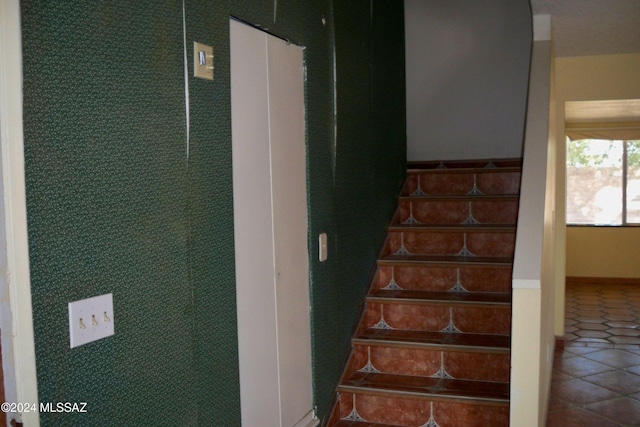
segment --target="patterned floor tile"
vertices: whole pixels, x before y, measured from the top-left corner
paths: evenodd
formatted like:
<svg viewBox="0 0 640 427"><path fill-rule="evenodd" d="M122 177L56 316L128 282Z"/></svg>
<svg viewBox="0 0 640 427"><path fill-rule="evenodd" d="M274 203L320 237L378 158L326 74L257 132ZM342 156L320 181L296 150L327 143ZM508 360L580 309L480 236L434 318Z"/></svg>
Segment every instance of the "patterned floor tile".
<svg viewBox="0 0 640 427"><path fill-rule="evenodd" d="M567 286L566 302L567 308L565 323L567 330L565 336L564 348L557 350L555 354L549 406L546 427L615 427L640 426L640 297L640 289L632 285L604 284L572 284Z"/></svg>

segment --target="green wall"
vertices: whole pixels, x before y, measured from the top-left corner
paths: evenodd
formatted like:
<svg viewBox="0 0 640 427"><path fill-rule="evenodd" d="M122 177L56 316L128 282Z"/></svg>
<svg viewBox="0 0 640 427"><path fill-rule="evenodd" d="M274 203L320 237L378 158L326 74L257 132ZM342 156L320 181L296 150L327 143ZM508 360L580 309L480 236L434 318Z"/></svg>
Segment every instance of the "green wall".
<svg viewBox="0 0 640 427"><path fill-rule="evenodd" d="M240 426L234 272L228 19L232 15L305 47L312 295L314 392L320 415L327 413L348 347L348 342L405 168L403 2L260 1L256 0L221 1L188 0L184 2L188 63L191 69L191 44L194 40L215 46L215 80L184 79L183 1L168 0L142 1L112 0L87 2L28 0L22 1L25 149L30 257L39 394L41 402L88 401L87 414L41 414L42 425L165 425ZM67 302L109 292L114 294L116 336L69 350ZM329 261L317 263L317 233L330 235ZM187 127L185 87L188 91L189 122Z"/></svg>

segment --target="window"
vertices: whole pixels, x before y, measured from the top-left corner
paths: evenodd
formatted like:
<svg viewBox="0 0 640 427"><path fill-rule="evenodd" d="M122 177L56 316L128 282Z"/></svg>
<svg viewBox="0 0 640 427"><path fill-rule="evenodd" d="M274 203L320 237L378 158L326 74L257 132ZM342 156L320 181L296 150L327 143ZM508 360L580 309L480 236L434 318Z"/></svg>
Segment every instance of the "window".
<svg viewBox="0 0 640 427"><path fill-rule="evenodd" d="M640 225L640 140L579 139L567 141L567 224L614 225Z"/></svg>

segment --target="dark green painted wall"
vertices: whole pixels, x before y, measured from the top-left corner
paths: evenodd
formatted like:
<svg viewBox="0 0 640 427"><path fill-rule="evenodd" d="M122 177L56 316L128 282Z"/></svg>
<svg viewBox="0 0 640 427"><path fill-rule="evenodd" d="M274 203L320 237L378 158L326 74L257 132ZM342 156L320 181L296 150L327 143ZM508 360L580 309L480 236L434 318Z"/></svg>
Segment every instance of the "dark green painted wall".
<svg viewBox="0 0 640 427"><path fill-rule="evenodd" d="M353 320L353 313L359 311L373 271L371 261L378 256L385 236L385 225L391 216L398 190L404 177L406 152L405 133L404 45L403 2L358 0L334 2L336 59L337 115L337 132L335 174L335 189L336 223L335 234L337 282L343 284L336 289L337 298L324 309L337 323L336 335L341 340L333 344L339 349L347 347ZM332 355L331 362L335 364L343 361L331 353L335 349L324 348L325 355ZM334 384L326 379L321 387L330 387Z"/></svg>
<svg viewBox="0 0 640 427"><path fill-rule="evenodd" d="M169 425L240 426L234 272L228 21L230 14L305 47L312 295L314 392L320 414L327 412L348 347L348 342L403 174L405 154L402 2L360 0L347 2L279 0L185 1L188 63L191 69L191 44L194 40L215 46L216 79L212 82L189 77L189 135L185 107L183 3L178 0L86 2L31 0L22 1L25 145L29 238L39 395L42 402L72 401L88 402L88 414L41 414L42 426L89 425ZM113 292L117 335L74 349L68 349L67 302ZM329 261L317 263L317 233L330 234Z"/></svg>

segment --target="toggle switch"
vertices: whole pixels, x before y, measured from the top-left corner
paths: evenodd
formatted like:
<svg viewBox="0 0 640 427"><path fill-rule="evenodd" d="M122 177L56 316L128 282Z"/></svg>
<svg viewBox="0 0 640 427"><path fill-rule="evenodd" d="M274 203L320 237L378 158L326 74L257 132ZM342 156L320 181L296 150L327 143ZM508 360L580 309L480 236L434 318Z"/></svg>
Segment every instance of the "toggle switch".
<svg viewBox="0 0 640 427"><path fill-rule="evenodd" d="M214 59L213 48L198 42L194 42L194 77L211 80L214 78Z"/></svg>
<svg viewBox="0 0 640 427"><path fill-rule="evenodd" d="M103 338L114 335L113 295L111 293L68 303L69 318L70 346L72 348Z"/></svg>

